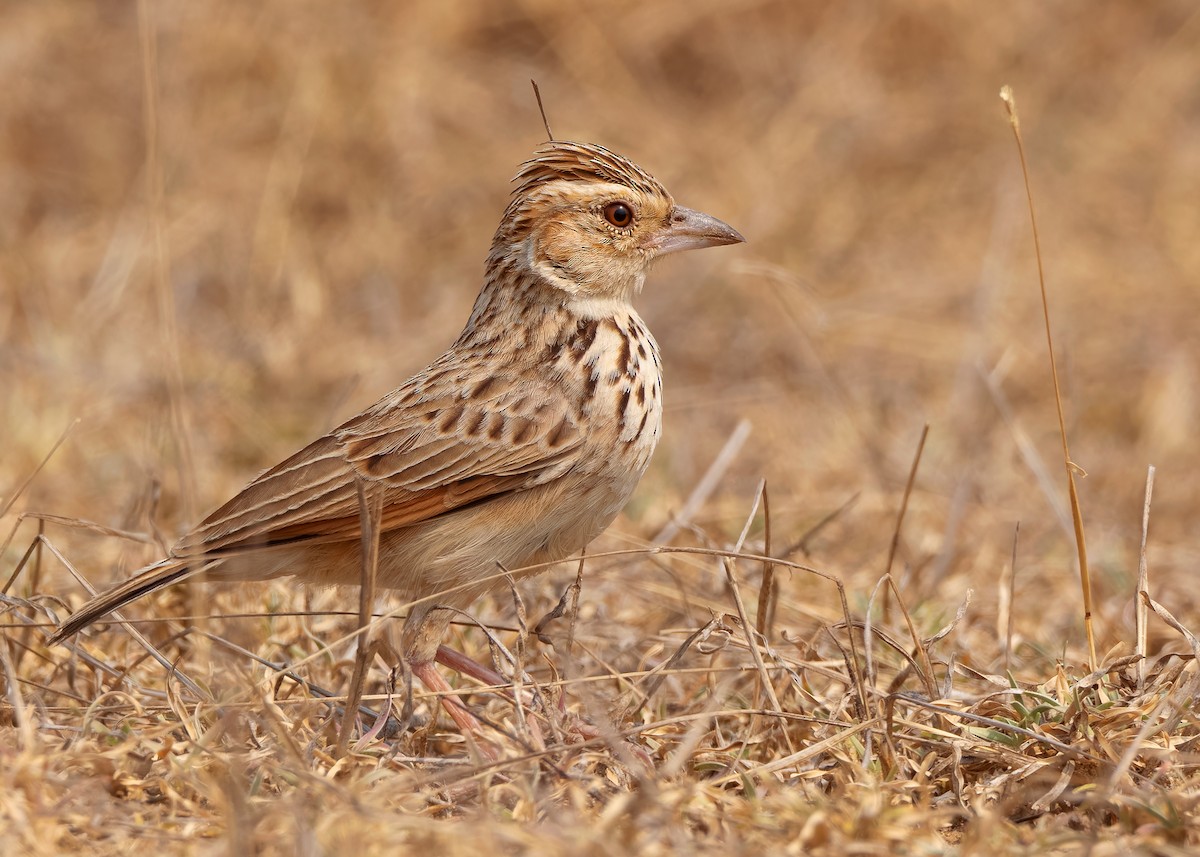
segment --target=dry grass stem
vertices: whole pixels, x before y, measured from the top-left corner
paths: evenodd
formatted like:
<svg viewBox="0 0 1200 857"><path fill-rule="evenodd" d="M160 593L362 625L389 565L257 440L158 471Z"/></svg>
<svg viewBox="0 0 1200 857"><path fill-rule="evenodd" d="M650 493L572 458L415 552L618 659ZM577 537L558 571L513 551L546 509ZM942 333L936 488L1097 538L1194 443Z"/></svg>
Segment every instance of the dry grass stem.
<svg viewBox="0 0 1200 857"><path fill-rule="evenodd" d="M1134 606L1134 621L1135 653L1140 659L1137 665L1138 688L1142 690L1145 680L1145 660L1147 656L1148 617L1149 589L1148 578L1147 547L1150 509L1155 477L1155 466L1148 467L1141 525L1141 536L1138 560L1138 572Z"/></svg>
<svg viewBox="0 0 1200 857"><path fill-rule="evenodd" d="M1020 128L1019 116L1011 87L1005 85L1000 94L1008 113L1019 156L1028 205L1035 252L1049 359L1065 469L1067 478L1070 507L1078 557L1089 662L1093 667L1098 664L1093 622L1092 590L1082 515L1075 480L1076 473L1082 471L1070 456L1064 412L1051 330L1046 284L1032 189Z"/></svg>
<svg viewBox="0 0 1200 857"><path fill-rule="evenodd" d="M348 749L357 716L367 669L376 654L373 617L376 600L376 588L379 556L380 522L382 518L382 491L373 491L361 479L356 482L362 530L362 562L359 601L358 626L361 632L356 640L354 669L351 677L335 752L337 758L344 757Z"/></svg>

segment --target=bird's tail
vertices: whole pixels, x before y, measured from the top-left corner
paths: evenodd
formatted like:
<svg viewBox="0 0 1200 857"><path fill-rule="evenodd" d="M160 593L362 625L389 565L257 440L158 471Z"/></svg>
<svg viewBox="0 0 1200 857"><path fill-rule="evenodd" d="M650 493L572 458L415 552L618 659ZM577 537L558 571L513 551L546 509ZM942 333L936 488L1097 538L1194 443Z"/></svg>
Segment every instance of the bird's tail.
<svg viewBox="0 0 1200 857"><path fill-rule="evenodd" d="M212 563L194 559L190 561L173 558L167 558L146 568L125 582L93 597L59 626L47 641L48 646L59 643L106 615L145 595L202 572Z"/></svg>

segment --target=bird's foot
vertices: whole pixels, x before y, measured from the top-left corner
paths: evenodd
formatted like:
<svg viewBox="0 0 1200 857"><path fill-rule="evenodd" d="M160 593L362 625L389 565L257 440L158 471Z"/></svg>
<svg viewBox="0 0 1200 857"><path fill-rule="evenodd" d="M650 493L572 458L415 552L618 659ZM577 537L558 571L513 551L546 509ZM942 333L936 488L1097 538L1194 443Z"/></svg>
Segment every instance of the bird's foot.
<svg viewBox="0 0 1200 857"><path fill-rule="evenodd" d="M482 737L483 728L481 723L458 699L455 691L437 670L434 661L417 661L409 664L413 674L429 691L438 695L441 705L453 720L466 739L471 742L487 762L499 761L499 752L497 747Z"/></svg>

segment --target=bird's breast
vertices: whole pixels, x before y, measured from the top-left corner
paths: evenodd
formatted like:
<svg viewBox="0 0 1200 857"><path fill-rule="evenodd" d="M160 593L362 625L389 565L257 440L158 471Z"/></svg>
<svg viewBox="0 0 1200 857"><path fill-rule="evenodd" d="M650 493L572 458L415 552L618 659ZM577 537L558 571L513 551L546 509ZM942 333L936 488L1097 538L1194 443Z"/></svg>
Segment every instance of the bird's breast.
<svg viewBox="0 0 1200 857"><path fill-rule="evenodd" d="M646 468L662 431L662 373L657 344L639 316L630 311L601 317L578 317L566 324L554 350L554 370L590 443L595 445L600 454L594 457L597 472L613 471L612 478L622 482L629 481L630 492Z"/></svg>

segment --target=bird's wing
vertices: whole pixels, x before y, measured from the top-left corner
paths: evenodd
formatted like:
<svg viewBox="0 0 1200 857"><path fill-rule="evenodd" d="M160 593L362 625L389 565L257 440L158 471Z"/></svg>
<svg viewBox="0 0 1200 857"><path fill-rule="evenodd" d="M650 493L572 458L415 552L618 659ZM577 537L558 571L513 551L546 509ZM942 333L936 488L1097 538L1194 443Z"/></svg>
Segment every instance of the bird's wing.
<svg viewBox="0 0 1200 857"><path fill-rule="evenodd" d="M422 522L466 505L548 482L572 469L584 436L567 402L518 379L495 376L471 383L466 377L450 379L450 383L422 384L419 376L371 408L258 477L240 493L210 515L172 550L175 557L210 556L303 541L335 541L356 538L361 534L357 481L383 490L382 531Z"/></svg>

